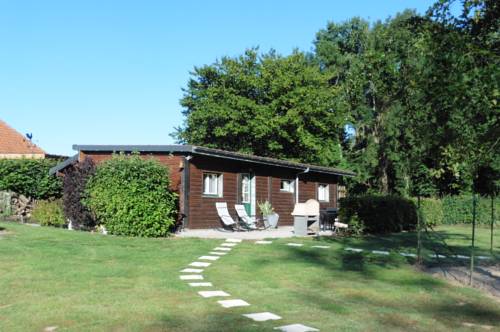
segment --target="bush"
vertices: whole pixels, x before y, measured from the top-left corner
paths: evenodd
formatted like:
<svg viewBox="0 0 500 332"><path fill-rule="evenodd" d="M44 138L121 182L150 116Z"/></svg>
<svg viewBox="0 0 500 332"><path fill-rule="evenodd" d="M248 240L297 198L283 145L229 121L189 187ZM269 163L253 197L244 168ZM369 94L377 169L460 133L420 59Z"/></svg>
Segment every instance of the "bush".
<svg viewBox="0 0 500 332"><path fill-rule="evenodd" d="M95 166L90 158L86 158L83 162L79 163L72 167L70 167L64 172L63 183L63 205L65 217L71 220L73 228L92 228L96 224L94 216L88 208L82 204L82 199L85 194L85 188L88 180L95 172Z"/></svg>
<svg viewBox="0 0 500 332"><path fill-rule="evenodd" d="M340 207L339 212L340 221L348 224L355 223L357 229L361 229L366 233L379 233L398 232L404 230L412 230L416 228L417 220L416 208L412 201L398 196L386 196L365 195L361 196L354 196L340 199L339 204Z"/></svg>
<svg viewBox="0 0 500 332"><path fill-rule="evenodd" d="M39 223L43 226L47 226L62 227L66 224L62 207L62 200L55 200L51 201L47 200L41 200L36 203L34 209L33 209L31 218L35 221Z"/></svg>
<svg viewBox="0 0 500 332"><path fill-rule="evenodd" d="M447 196L442 199L443 213L443 224L464 224L472 223L472 195L462 195L458 196ZM476 209L476 222L479 224L484 224L486 225L491 223L491 198L487 197L478 197ZM496 198L494 203L495 205L495 211L499 211L500 207L500 199Z"/></svg>
<svg viewBox="0 0 500 332"><path fill-rule="evenodd" d="M169 191L169 180L168 169L154 159L143 159L136 155L126 156L122 154L115 155L109 160L104 162L98 166L95 173L89 180L86 187L86 197L83 202L95 215L100 223L104 225L109 233L119 235L157 237L166 236L175 223L177 214L176 207L176 194Z"/></svg>
<svg viewBox="0 0 500 332"><path fill-rule="evenodd" d="M423 219L423 225L434 227L434 226L442 224L444 216L443 213L443 207L442 200L435 198L421 198L421 215ZM417 205L417 198L412 198L413 201L416 207Z"/></svg>
<svg viewBox="0 0 500 332"><path fill-rule="evenodd" d="M11 191L36 199L42 199L57 198L61 197L62 189L62 182L58 177L49 175L49 169L57 164L59 160L55 159L26 159L0 159L0 190Z"/></svg>

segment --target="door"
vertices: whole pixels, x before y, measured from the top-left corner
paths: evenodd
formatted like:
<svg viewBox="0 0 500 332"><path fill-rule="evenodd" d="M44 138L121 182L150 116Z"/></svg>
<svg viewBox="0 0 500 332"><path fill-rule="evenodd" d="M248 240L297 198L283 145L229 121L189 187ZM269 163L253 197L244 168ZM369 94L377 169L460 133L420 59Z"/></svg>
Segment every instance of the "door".
<svg viewBox="0 0 500 332"><path fill-rule="evenodd" d="M241 191L241 202L244 206L247 213L250 217L252 214L252 188L251 181L252 183L252 178L251 174L245 173L240 176L241 181L240 185Z"/></svg>

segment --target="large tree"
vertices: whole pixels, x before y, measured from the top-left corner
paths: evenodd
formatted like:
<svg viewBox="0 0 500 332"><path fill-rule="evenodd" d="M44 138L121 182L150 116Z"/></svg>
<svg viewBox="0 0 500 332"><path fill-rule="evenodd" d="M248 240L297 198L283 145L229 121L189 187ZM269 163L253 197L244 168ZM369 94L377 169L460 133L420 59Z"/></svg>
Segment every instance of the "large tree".
<svg viewBox="0 0 500 332"><path fill-rule="evenodd" d="M296 50L289 56L281 56L273 51L259 55L258 49L249 49L243 55L236 57L224 57L213 64L195 68L181 101L186 122L173 134L179 142L237 151L265 156L290 159L327 165L338 165L343 163L340 144L343 139L346 116L338 100L336 87L329 84L327 75L320 71L317 63L309 56Z"/></svg>

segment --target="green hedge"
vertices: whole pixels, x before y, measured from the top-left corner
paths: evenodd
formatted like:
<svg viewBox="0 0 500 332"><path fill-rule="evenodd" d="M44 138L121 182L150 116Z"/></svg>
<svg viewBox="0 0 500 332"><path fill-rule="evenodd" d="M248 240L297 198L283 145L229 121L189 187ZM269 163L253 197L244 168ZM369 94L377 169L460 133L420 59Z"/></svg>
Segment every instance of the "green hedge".
<svg viewBox="0 0 500 332"><path fill-rule="evenodd" d="M95 215L98 222L106 227L109 234L132 236L157 237L166 236L175 224L177 213L177 195L169 190L169 176L167 168L154 159L143 159L137 155L126 156L122 155L115 155L109 160L104 162L97 167L95 174L91 176L87 183L83 202Z"/></svg>
<svg viewBox="0 0 500 332"><path fill-rule="evenodd" d="M11 191L33 198L37 199L60 198L62 193L62 181L58 177L49 175L49 169L57 164L60 161L56 159L26 159L0 159L0 190Z"/></svg>
<svg viewBox="0 0 500 332"><path fill-rule="evenodd" d="M351 196L346 198L342 198L339 202L339 216L341 221L350 224L356 224L357 227L361 227L365 233L379 233L398 232L404 230L411 230L415 229L417 222L417 217L415 204L410 200L397 196L361 195L363 196Z"/></svg>
<svg viewBox="0 0 500 332"><path fill-rule="evenodd" d="M426 224L430 226L443 225L464 224L468 224L472 222L472 195L461 195L459 196L446 196L442 198L421 198L421 204L422 216ZM478 224L488 225L491 221L491 197L478 197L476 211L476 220ZM495 214L497 214L500 208L500 199L496 198L494 201L495 209ZM417 204L417 199L413 197L413 201Z"/></svg>

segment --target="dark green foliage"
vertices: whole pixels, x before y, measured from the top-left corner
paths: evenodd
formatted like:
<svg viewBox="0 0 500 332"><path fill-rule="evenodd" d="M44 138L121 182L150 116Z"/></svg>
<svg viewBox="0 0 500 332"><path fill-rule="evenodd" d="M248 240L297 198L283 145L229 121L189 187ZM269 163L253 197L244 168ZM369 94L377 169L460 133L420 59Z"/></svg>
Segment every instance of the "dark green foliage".
<svg viewBox="0 0 500 332"><path fill-rule="evenodd" d="M256 49L250 49L237 58L224 57L213 64L195 68L181 101L184 108L185 123L183 127L177 129L175 136L179 142L199 145L277 158L283 158L326 165L338 165L343 163L340 145L344 135L343 130L346 118L345 107L338 105L337 88L329 84L328 77L319 70L319 66L307 55L298 51L286 57L278 55L274 51L259 55Z"/></svg>
<svg viewBox="0 0 500 332"><path fill-rule="evenodd" d="M350 224L353 220L357 224L361 222L365 233L378 233L399 232L405 230L414 230L417 224L417 216L415 204L410 200L397 196L361 195L363 196L354 196L343 198L339 201L340 210L339 211L340 221Z"/></svg>
<svg viewBox="0 0 500 332"><path fill-rule="evenodd" d="M63 211L62 202L59 198L58 200L45 200L37 201L34 208L32 213L31 220L39 223L40 225L45 226L63 227L66 223Z"/></svg>
<svg viewBox="0 0 500 332"><path fill-rule="evenodd" d="M95 173L87 182L85 204L95 215L99 223L105 226L110 234L130 236L153 237L162 237L167 235L175 223L177 214L177 195L169 190L169 178L168 169L153 158L143 159L137 155L115 155L109 160L104 162L98 166Z"/></svg>
<svg viewBox="0 0 500 332"><path fill-rule="evenodd" d="M0 190L12 191L35 199L44 199L61 197L62 191L62 181L58 177L49 175L50 168L56 165L61 160L53 159L0 159Z"/></svg>
<svg viewBox="0 0 500 332"><path fill-rule="evenodd" d="M82 200L88 179L95 173L95 166L90 158L86 158L84 161L66 169L64 173L63 182L63 195L64 213L66 218L70 219L74 228L90 228L95 226L95 219L89 209L82 204Z"/></svg>

